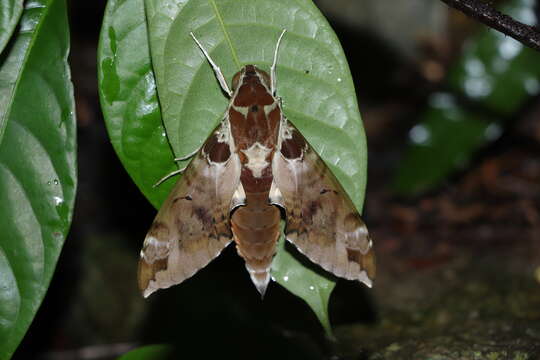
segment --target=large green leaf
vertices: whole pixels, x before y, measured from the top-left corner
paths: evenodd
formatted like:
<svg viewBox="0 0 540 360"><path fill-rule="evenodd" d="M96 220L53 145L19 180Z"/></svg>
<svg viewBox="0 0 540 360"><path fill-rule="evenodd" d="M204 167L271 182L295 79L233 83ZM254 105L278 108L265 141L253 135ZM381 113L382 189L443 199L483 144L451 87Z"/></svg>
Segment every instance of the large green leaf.
<svg viewBox="0 0 540 360"><path fill-rule="evenodd" d="M211 1L146 0L152 57L166 132L176 156L181 157L200 147L213 128L222 118L227 104L210 67L189 35L192 30L221 68L226 78L230 79L244 64L255 64L269 70L277 37L282 29L287 29L279 54L278 69L278 94L282 97L286 115L298 127L328 164L351 195L356 205L361 208L366 181L366 150L365 137L355 96L354 88L346 60L338 40L327 22L310 0L289 1L285 0L231 0Z"/></svg>
<svg viewBox="0 0 540 360"><path fill-rule="evenodd" d="M69 48L69 35L65 0L36 0L29 3L24 11L19 32L0 68L0 114L2 122L0 141L0 228L1 234L0 243L0 360L9 358L26 332L46 292L71 221L76 185L76 163L75 122L73 92L67 60Z"/></svg>
<svg viewBox="0 0 540 360"><path fill-rule="evenodd" d="M255 64L269 70L277 37L282 29L288 29L279 52L278 71L278 93L283 99L285 114L302 132L330 166L360 209L363 200L366 178L366 144L351 77L339 42L327 22L310 0L295 1L249 0L198 1L146 0L152 58L157 80L165 127L176 156L182 157L200 146L213 128L222 118L228 100L221 93L212 71L189 35L193 31L229 79L245 64ZM333 285L332 281L315 273L290 256L279 254L274 261L273 277L282 285L312 305L320 304L314 309L321 319L326 317L326 305Z"/></svg>
<svg viewBox="0 0 540 360"><path fill-rule="evenodd" d="M170 181L154 188L153 184L177 167L172 160L172 152L163 127L150 58L147 35L143 0L110 0L107 5L102 27L98 52L99 85L101 104L110 138L115 150L127 171L139 188L155 207L159 207L175 183Z"/></svg>
<svg viewBox="0 0 540 360"><path fill-rule="evenodd" d="M140 11L140 0L110 1L102 32L100 51L101 97L111 139L129 173L139 172L142 180L134 180L156 207L164 200L166 191L152 189L151 184L171 170L173 156L182 157L199 147L222 117L227 104L212 71L189 35L193 31L217 62L228 79L244 64L255 63L265 69L269 68L277 37L283 28L288 29L280 50L278 66L278 94L283 97L285 112L327 162L360 209L362 204L366 180L366 159L365 138L349 70L338 40L330 27L311 1L181 1L145 0L153 66L166 134L173 151L168 148L164 141L145 148L148 157L159 161L138 164L134 161L129 161L118 145L122 140L134 136L136 128L141 139L150 139L152 131L164 132L157 120L152 125L136 112L130 129L125 123L127 118L120 108L129 100L136 105L141 99L141 94L154 94L154 87L148 85L138 94L131 90L134 84L149 76L149 58L143 63L143 57L147 55L147 40L144 33L136 30L144 26ZM276 268L295 267L296 271L289 281L283 281L283 275L272 273L277 281L297 295L303 295L307 279L315 273L294 260L281 263L282 256L277 256ZM334 283L323 277L318 277L319 281L312 286L330 290ZM147 109L157 107L157 99L152 98L152 102L143 102ZM165 182L167 192L176 179ZM119 106L116 117L112 117L115 104Z"/></svg>
<svg viewBox="0 0 540 360"><path fill-rule="evenodd" d="M19 20L22 13L23 7L23 0L0 0L0 53L2 53L12 34Z"/></svg>

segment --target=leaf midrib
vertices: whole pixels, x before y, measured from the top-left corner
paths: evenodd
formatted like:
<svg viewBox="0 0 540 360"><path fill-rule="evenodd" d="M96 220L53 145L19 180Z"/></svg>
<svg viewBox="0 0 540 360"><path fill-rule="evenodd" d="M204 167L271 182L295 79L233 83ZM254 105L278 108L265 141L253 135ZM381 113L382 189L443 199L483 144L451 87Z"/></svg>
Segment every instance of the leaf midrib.
<svg viewBox="0 0 540 360"><path fill-rule="evenodd" d="M216 0L209 0L210 3L214 11L216 17L219 23L227 43L228 43L234 61L239 69L241 69L241 67L239 59L228 32L226 28L226 26L222 17L215 1Z"/></svg>

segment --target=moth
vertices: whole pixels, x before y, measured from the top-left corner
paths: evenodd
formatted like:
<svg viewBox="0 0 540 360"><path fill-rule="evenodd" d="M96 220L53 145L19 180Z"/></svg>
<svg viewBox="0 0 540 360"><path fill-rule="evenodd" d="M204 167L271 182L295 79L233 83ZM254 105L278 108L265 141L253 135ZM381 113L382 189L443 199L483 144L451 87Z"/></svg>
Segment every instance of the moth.
<svg viewBox="0 0 540 360"><path fill-rule="evenodd" d="M237 252L244 260L252 281L263 297L271 278L270 270L280 233L281 212L285 214L286 226L284 232L287 240L312 261L338 277L359 281L371 287L375 274L375 261L370 236L354 205L336 178L298 130L284 115L281 102L276 92L276 66L279 48L285 29L277 40L270 74L253 65L246 65L233 77L231 91L221 71L195 36L190 34L213 69L221 88L230 100L222 120L195 155L159 211L144 241L139 263L138 284L145 298L157 290L180 283L208 264L233 240L236 244Z"/></svg>

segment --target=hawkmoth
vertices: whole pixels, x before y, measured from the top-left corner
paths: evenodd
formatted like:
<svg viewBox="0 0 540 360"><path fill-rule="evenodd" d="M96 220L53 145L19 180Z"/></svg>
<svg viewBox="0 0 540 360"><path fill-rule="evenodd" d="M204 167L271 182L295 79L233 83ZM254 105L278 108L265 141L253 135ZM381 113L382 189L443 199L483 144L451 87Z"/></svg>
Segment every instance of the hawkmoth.
<svg viewBox="0 0 540 360"><path fill-rule="evenodd" d="M245 261L246 267L256 288L263 297L270 279L270 270L280 232L281 211L286 215L285 237L313 262L339 277L359 281L371 287L375 272L374 256L368 231L348 195L323 161L293 124L284 116L281 101L276 92L276 67L279 46L284 34L284 29L277 42L269 74L254 65L246 65L233 77L231 91L220 69L192 33L192 37L212 67L223 92L231 99L221 121L185 169L184 173L160 209L145 239L140 256L138 276L139 286L145 298L157 290L180 283L208 264L233 240L236 244L237 252Z"/></svg>

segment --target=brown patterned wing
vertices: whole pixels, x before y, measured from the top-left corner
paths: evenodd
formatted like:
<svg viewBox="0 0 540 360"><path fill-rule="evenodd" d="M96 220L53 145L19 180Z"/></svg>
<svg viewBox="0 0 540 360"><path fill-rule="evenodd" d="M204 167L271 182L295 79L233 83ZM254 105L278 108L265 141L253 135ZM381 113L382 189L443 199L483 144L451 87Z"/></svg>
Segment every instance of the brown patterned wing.
<svg viewBox="0 0 540 360"><path fill-rule="evenodd" d="M145 239L139 264L138 279L140 289L145 297L157 290L177 284L190 277L206 265L222 251L232 239L232 233L230 227L230 210L240 199L234 199L236 190L243 194L240 183L240 164L237 154L231 153L222 125L208 140L189 165L184 174L160 209Z"/></svg>
<svg viewBox="0 0 540 360"><path fill-rule="evenodd" d="M284 119L280 135L281 139L280 151L274 155L273 165L274 182L270 201L285 208L287 224L285 231L287 239L312 261L337 276L352 280L358 280L371 287L375 274L375 260L372 248L372 243L367 230L354 205L342 187L323 161L293 125Z"/></svg>

